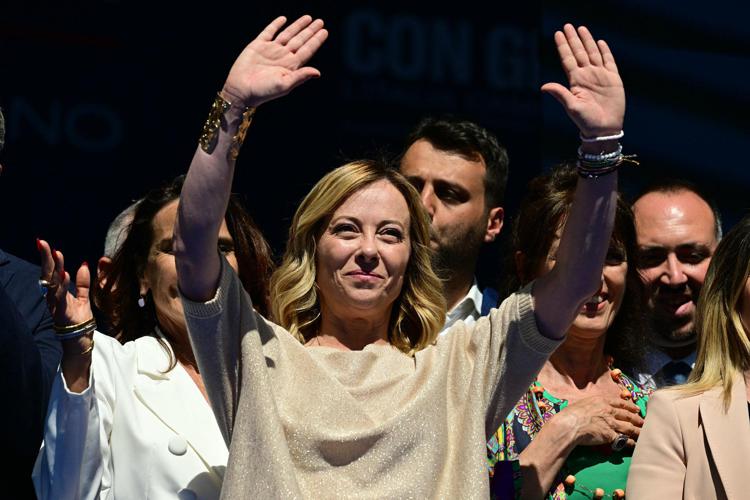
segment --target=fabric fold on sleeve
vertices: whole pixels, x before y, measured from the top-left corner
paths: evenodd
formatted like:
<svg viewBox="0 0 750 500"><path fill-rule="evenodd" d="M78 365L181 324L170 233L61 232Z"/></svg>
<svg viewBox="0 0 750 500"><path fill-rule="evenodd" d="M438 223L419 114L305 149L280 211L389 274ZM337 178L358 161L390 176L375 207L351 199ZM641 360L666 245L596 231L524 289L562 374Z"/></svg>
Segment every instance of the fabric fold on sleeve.
<svg viewBox="0 0 750 500"><path fill-rule="evenodd" d="M199 319L210 318L221 313L225 295L231 284L231 268L223 257L221 259L220 277L218 286L213 298L205 302L193 301L188 298L180 292L184 310L186 316L188 316Z"/></svg>
<svg viewBox="0 0 750 500"><path fill-rule="evenodd" d="M533 288L535 282L531 282L525 286L518 292L517 313L520 320L519 327L522 341L526 346L540 354L549 355L557 349L564 339L552 339L543 335L538 328L534 311Z"/></svg>
<svg viewBox="0 0 750 500"><path fill-rule="evenodd" d="M100 439L100 417L97 402L93 361L89 372L88 387L80 393L71 392L60 369L53 384L45 427L44 442L36 461L32 477L37 495L41 500L52 499L93 499L99 497L105 465Z"/></svg>

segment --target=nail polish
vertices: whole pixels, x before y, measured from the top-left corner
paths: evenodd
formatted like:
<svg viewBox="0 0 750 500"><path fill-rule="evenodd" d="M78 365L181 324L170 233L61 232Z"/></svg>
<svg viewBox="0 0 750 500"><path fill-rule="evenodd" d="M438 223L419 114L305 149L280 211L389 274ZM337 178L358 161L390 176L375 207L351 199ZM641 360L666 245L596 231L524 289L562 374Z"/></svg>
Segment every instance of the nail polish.
<svg viewBox="0 0 750 500"><path fill-rule="evenodd" d="M39 252L41 252L42 251L42 247L41 242L39 238L36 238L36 245Z"/></svg>

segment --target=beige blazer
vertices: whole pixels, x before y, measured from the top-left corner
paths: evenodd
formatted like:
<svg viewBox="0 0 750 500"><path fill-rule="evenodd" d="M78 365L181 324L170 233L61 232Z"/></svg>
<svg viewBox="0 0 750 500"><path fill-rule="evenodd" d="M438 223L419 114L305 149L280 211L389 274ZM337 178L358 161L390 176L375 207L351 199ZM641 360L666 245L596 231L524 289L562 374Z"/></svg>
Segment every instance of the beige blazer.
<svg viewBox="0 0 750 500"><path fill-rule="evenodd" d="M742 377L736 377L733 385L731 403L728 412L724 411L721 389L717 388L698 395L686 397L678 390L660 390L650 399L647 417L634 453L627 482L627 496L628 500L653 499L694 499L699 500L722 499L750 499L750 419L748 413L746 387Z"/></svg>

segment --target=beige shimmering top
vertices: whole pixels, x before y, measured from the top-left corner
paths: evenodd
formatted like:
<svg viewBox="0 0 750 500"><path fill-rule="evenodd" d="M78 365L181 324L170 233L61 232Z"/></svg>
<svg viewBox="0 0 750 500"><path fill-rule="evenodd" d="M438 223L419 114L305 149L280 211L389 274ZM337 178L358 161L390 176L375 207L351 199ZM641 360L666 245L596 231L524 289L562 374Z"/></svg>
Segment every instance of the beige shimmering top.
<svg viewBox="0 0 750 500"><path fill-rule="evenodd" d="M183 300L190 336L217 420L231 451L221 498L488 498L488 484L484 444L523 393L559 342L544 337L537 330L529 286L468 328L461 321L433 345L411 357L388 345L370 345L361 351L343 351L325 347L304 347L288 331L257 316L234 271L223 261L220 283L215 298L203 304Z"/></svg>

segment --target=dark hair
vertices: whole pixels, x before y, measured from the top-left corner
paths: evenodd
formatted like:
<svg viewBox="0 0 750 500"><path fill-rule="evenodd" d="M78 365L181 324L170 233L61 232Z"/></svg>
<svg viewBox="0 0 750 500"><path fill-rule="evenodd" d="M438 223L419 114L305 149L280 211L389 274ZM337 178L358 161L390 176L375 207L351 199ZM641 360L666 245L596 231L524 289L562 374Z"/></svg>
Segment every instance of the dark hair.
<svg viewBox="0 0 750 500"><path fill-rule="evenodd" d="M139 307L137 303L140 296L140 281L144 274L150 249L154 239L153 220L157 213L166 205L179 198L184 180L184 174L163 187L150 191L138 204L127 232L127 237L112 258L112 264L106 275L106 285L95 288L94 300L96 304L105 316L111 326L111 333L122 343L148 335L154 335L170 355L170 369L174 367L176 361L162 339L156 334L157 318L154 303L149 294L145 299L145 307ZM260 231L237 198L231 195L226 214L226 223L233 239L240 280L251 297L254 306L263 316L269 313L269 282L274 267L270 248ZM164 335L169 338L169 332L163 331Z"/></svg>
<svg viewBox="0 0 750 500"><path fill-rule="evenodd" d="M511 292L536 278L542 263L547 257L557 230L564 225L572 204L578 178L575 166L571 164L564 164L556 167L550 172L536 177L530 181L527 193L522 202L518 214L514 220L512 234L512 251L509 256L508 269L514 269L516 273L510 273L507 283L507 293ZM611 245L622 253L628 262L625 294L619 311L606 336L605 352L613 356L619 368L631 371L642 366L645 325L642 309L642 285L637 273L637 243L632 210L619 194ZM515 255L518 250L524 254L522 268L517 268Z"/></svg>
<svg viewBox="0 0 750 500"><path fill-rule="evenodd" d="M458 119L448 116L442 117L427 117L420 122L408 137L404 152L418 140L425 140L438 150L457 154L471 161L483 160L486 166L486 172L484 181L485 191L485 206L489 208L503 205L508 173L509 160L506 150L498 141L495 135L486 129L473 122Z"/></svg>
<svg viewBox="0 0 750 500"><path fill-rule="evenodd" d="M633 200L632 205L646 195L652 193L674 194L685 191L693 193L705 202L709 207L713 214L715 227L714 231L715 237L717 242L721 240L723 232L721 215L716 201L711 197L701 188L693 182L682 179L661 179L648 185L642 190L638 194Z"/></svg>

